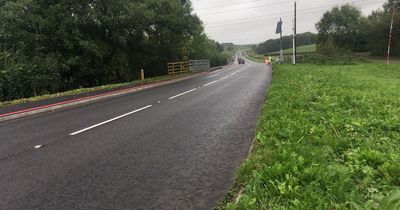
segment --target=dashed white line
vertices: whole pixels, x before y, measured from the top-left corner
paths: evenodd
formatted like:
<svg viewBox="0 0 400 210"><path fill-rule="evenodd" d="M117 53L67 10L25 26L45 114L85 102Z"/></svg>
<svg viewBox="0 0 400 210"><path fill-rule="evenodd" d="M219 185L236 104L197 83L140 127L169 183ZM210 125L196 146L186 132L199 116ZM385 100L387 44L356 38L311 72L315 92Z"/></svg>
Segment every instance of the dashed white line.
<svg viewBox="0 0 400 210"><path fill-rule="evenodd" d="M196 88L190 90L179 94L171 97L168 99L171 100L177 98L184 95L194 91L198 89Z"/></svg>
<svg viewBox="0 0 400 210"><path fill-rule="evenodd" d="M37 149L39 149L43 147L43 145L36 145L32 148Z"/></svg>
<svg viewBox="0 0 400 210"><path fill-rule="evenodd" d="M205 87L206 87L217 82L218 80L211 82L204 85L202 86Z"/></svg>
<svg viewBox="0 0 400 210"><path fill-rule="evenodd" d="M148 105L148 106L143 107L139 109L133 111L119 116L109 120L103 122L89 127L75 132L68 135L73 136L84 132L95 128L103 125L117 120L127 116L141 111L149 108L153 106L152 105Z"/></svg>

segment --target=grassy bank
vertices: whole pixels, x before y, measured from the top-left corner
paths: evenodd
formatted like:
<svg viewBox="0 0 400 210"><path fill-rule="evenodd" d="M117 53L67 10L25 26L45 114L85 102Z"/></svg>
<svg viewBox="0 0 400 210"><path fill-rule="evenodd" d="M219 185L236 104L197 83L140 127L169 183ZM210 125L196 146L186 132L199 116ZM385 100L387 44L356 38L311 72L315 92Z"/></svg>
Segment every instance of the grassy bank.
<svg viewBox="0 0 400 210"><path fill-rule="evenodd" d="M17 104L37 101L65 96L91 92L100 91L112 90L118 88L130 87L147 84L151 83L156 82L164 81L173 79L183 77L190 75L191 74L181 74L183 75L169 76L164 76L149 78L144 79L146 80L136 80L131 82L125 83L113 84L101 86L90 88L82 88L64 92L52 94L49 94L33 97L9 101L0 102L0 108L3 107Z"/></svg>
<svg viewBox="0 0 400 210"><path fill-rule="evenodd" d="M264 58L264 56L250 53L249 52L246 56L246 58L254 62L263 63L264 63L265 56Z"/></svg>
<svg viewBox="0 0 400 210"><path fill-rule="evenodd" d="M316 44L311 44L313 45L306 45L297 47L297 53L315 53L317 50ZM284 54L292 54L293 50L293 48L289 48L284 50ZM272 54L278 54L281 52L277 51L275 52L269 53Z"/></svg>
<svg viewBox="0 0 400 210"><path fill-rule="evenodd" d="M289 65L275 66L273 82L260 120L254 149L248 160L246 160L238 172L236 185L243 190L235 202L226 205L226 209L399 209L400 192L396 190L400 185L400 66L389 66L377 64L361 64L344 66ZM384 208L384 204L393 204Z"/></svg>

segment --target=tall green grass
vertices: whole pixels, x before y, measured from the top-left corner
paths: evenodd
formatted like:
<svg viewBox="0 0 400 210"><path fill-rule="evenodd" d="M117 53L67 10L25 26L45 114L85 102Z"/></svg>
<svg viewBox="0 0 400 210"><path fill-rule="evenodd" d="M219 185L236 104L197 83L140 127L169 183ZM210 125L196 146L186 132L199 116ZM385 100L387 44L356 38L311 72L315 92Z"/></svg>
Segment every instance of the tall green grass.
<svg viewBox="0 0 400 210"><path fill-rule="evenodd" d="M377 64L362 64L362 65L332 66L303 65L295 66L289 65L275 66L274 79L259 123L254 150L238 172L236 185L244 187L237 200L225 206L229 209L380 209L400 209L400 194L398 188L400 184L400 66L389 66Z"/></svg>

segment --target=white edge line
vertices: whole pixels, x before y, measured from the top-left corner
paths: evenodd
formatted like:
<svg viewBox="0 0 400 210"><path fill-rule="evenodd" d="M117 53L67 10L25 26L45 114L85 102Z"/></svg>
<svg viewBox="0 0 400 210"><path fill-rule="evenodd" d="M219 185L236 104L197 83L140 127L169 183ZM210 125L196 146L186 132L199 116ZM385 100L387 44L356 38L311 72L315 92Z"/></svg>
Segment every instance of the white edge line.
<svg viewBox="0 0 400 210"><path fill-rule="evenodd" d="M169 100L171 100L181 96L187 94L196 90L197 90L197 88L193 88L195 89L192 89L188 91L184 92L174 96L170 97Z"/></svg>
<svg viewBox="0 0 400 210"><path fill-rule="evenodd" d="M133 111L119 116L109 120L103 122L89 127L78 131L70 134L68 135L73 136L79 134L92 129L100 126L111 122L122 118L127 116L138 112L149 108L153 106L152 105L148 105L148 106L143 107L139 109Z"/></svg>

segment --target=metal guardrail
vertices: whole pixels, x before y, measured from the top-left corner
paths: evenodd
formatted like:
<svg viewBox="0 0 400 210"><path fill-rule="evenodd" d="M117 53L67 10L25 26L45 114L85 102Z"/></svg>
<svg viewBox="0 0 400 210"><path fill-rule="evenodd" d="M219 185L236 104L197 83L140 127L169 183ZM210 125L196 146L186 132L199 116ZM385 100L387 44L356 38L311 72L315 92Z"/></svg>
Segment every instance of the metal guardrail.
<svg viewBox="0 0 400 210"><path fill-rule="evenodd" d="M171 63L168 63L168 73L169 75L173 75L187 73L189 72L189 62L175 62Z"/></svg>
<svg viewBox="0 0 400 210"><path fill-rule="evenodd" d="M194 72L207 71L211 68L210 63L210 61L208 60L190 60L189 63L189 68L191 72Z"/></svg>

